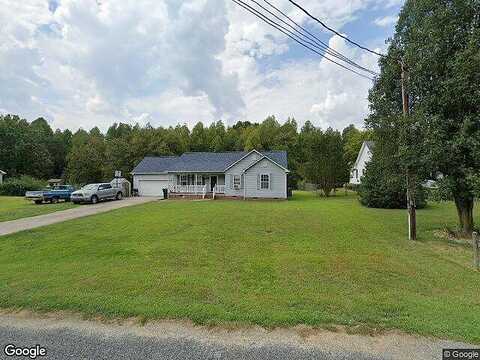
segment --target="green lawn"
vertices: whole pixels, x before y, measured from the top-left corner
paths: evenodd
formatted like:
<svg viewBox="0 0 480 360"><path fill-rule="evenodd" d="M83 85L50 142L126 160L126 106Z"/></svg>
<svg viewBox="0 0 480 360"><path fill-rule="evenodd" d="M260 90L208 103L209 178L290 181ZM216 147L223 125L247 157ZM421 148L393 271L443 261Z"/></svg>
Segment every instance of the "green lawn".
<svg viewBox="0 0 480 360"><path fill-rule="evenodd" d="M47 204L37 205L30 201L28 201L21 197L0 196L0 222L39 215L67 209L76 206L71 203L67 203Z"/></svg>
<svg viewBox="0 0 480 360"><path fill-rule="evenodd" d="M418 212L419 242L406 241L406 211L366 209L360 206L354 196L342 196L326 199L300 192L290 201L160 201L119 210L0 238L0 308L30 308L36 310L72 310L115 317L139 316L144 319L163 318L189 318L198 323L217 324L233 322L271 326L287 326L301 323L317 326L332 324L399 329L409 332L480 343L480 274L473 270L471 249L434 238L434 230L455 223L455 208L450 204L436 204Z"/></svg>

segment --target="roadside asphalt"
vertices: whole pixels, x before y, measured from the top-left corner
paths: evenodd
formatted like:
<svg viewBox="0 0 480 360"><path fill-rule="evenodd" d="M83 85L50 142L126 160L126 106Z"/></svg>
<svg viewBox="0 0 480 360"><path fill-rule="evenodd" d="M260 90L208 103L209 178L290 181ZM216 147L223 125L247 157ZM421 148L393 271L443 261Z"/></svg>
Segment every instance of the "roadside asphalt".
<svg viewBox="0 0 480 360"><path fill-rule="evenodd" d="M360 360L389 359L389 357L374 357L351 352L327 352L311 349L302 349L291 346L274 345L250 346L228 346L211 343L204 343L189 339L155 339L136 336L128 336L112 337L84 334L67 329L49 330L41 329L31 330L12 328L0 326L0 337L2 341L2 358L8 359L4 352L5 345L10 343L19 346L33 346L37 344L45 347L48 355L37 359L159 359L184 360L199 359L211 360L232 359L256 359L260 360L279 359L303 360L308 359L331 359Z"/></svg>
<svg viewBox="0 0 480 360"><path fill-rule="evenodd" d="M259 360L294 360L307 359L342 360L442 359L442 348L476 348L471 345L436 339L418 337L397 333L386 334L374 337L330 332L305 328L296 328L267 330L257 327L232 329L195 326L189 322L169 321L150 322L142 326L135 320L126 320L106 323L99 321L86 321L77 316L72 318L63 314L45 315L0 313L0 359L19 359L28 357L8 357L5 353L5 346L11 344L23 348L30 348L38 344L46 349L46 356L40 356L36 359L146 359L189 360L193 359L208 360L238 359Z"/></svg>

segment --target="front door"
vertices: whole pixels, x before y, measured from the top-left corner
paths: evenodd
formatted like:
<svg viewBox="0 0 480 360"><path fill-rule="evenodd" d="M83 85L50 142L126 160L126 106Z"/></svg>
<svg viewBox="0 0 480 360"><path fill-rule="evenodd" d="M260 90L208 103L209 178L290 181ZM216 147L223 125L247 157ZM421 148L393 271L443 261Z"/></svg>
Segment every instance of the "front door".
<svg viewBox="0 0 480 360"><path fill-rule="evenodd" d="M210 181L211 190L213 193L213 190L217 183L217 176L211 176Z"/></svg>

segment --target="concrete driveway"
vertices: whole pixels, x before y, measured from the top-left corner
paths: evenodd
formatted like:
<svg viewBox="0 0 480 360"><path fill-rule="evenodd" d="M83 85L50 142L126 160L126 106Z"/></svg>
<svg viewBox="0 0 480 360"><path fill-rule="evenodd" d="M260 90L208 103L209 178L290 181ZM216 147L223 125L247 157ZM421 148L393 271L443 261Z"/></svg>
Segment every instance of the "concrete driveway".
<svg viewBox="0 0 480 360"><path fill-rule="evenodd" d="M133 197L129 198L125 198L120 201L111 201L99 203L94 205L90 204L85 204L75 208L32 217L9 221L4 222L0 222L0 236L6 235L25 230L32 229L65 221L91 215L101 213L120 208L127 207L159 200L157 197Z"/></svg>

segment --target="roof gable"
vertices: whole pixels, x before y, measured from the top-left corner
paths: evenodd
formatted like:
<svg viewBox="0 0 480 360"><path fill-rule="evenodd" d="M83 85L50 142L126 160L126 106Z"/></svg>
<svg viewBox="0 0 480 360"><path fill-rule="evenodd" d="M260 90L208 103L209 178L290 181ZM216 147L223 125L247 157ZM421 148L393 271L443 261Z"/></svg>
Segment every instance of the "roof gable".
<svg viewBox="0 0 480 360"><path fill-rule="evenodd" d="M252 154L256 153L257 154L261 156L263 156L260 152L254 149L249 152L236 161L232 163L225 168L225 172L226 171L234 166L238 164L243 160L245 159Z"/></svg>
<svg viewBox="0 0 480 360"><path fill-rule="evenodd" d="M361 158L363 153L368 149L372 152L375 146L375 142L371 141L364 141L362 144L361 148L357 156L357 158L353 166L353 168L357 168L358 166L359 161Z"/></svg>
<svg viewBox="0 0 480 360"><path fill-rule="evenodd" d="M266 160L272 163L277 166L283 170L287 172L289 172L289 170L285 167L281 165L269 157L264 155L261 158L254 162L246 168L245 167L244 172L246 172L253 167L259 163L264 160Z"/></svg>

